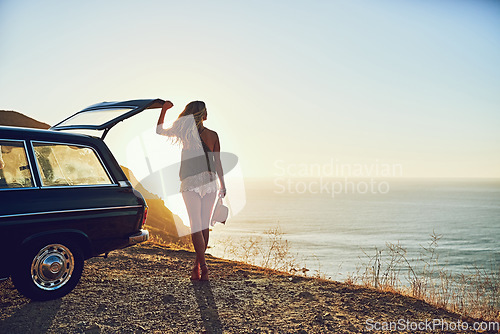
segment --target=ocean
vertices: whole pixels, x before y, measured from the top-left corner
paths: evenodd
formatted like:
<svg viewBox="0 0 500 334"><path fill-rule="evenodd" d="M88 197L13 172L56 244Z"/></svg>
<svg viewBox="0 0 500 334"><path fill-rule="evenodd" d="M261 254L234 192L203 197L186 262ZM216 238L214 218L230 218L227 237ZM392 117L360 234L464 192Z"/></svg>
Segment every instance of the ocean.
<svg viewBox="0 0 500 334"><path fill-rule="evenodd" d="M227 221L226 225L218 224L212 229L209 253L215 256L234 258L229 250L248 246L248 240L259 238L264 241L268 238L266 231L279 227L283 239L289 243L290 251L301 265L310 269L309 274L319 271L327 277L341 281L365 268L378 249L387 256L387 243L398 244L406 251L405 257L416 266L423 254L430 254L423 249L430 245L432 233L439 236L435 253L438 257L438 263L454 275L469 272L473 268L489 271L498 270L500 263L500 179L412 179L390 178L371 181L376 186L370 188L369 180L349 180L354 184L346 184L344 180L321 180L322 186L317 179L245 179L246 203L242 210ZM333 192L335 182L344 182L344 192Z"/></svg>

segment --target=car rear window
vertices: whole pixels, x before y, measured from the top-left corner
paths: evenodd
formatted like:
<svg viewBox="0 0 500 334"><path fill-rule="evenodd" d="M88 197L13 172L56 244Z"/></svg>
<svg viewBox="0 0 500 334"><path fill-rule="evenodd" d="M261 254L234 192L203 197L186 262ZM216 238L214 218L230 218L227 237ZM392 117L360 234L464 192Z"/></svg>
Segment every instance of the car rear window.
<svg viewBox="0 0 500 334"><path fill-rule="evenodd" d="M84 125L93 126L98 126L106 123L127 113L134 109L132 108L121 108L117 109L115 108L113 109L102 109L89 111L78 113L72 116L68 119L58 124L57 127L72 126L80 126Z"/></svg>
<svg viewBox="0 0 500 334"><path fill-rule="evenodd" d="M0 189L15 188L26 188L33 187L33 180L28 160L26 155L25 146L23 141L14 141L0 140Z"/></svg>
<svg viewBox="0 0 500 334"><path fill-rule="evenodd" d="M113 183L101 161L101 160L93 149L88 147L65 144L41 143L33 143L34 150L41 176L42 186L68 186L91 185L108 185Z"/></svg>

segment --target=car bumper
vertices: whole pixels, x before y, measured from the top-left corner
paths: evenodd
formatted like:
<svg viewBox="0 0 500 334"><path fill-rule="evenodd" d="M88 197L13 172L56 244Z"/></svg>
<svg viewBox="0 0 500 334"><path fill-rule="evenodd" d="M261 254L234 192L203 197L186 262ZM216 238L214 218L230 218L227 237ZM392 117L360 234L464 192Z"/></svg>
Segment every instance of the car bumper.
<svg viewBox="0 0 500 334"><path fill-rule="evenodd" d="M131 246L148 240L149 238L149 231L147 230L140 230L139 232L130 236L129 237L129 246Z"/></svg>

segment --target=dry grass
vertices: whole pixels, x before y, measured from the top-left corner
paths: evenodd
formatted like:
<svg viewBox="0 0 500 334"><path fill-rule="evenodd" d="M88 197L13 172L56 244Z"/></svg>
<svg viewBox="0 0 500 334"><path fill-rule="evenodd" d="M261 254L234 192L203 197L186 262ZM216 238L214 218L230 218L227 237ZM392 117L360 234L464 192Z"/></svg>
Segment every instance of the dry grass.
<svg viewBox="0 0 500 334"><path fill-rule="evenodd" d="M223 239L217 241L217 247L223 248L223 258L240 261L265 268L275 270L294 273L292 272L300 271L297 259L291 252L290 244L283 236L284 234L279 226L267 230L264 236L253 236L246 239L241 239L236 242L230 237Z"/></svg>
<svg viewBox="0 0 500 334"><path fill-rule="evenodd" d="M357 284L383 291L391 291L414 297L428 302L432 304L460 314L464 316L491 321L500 321L500 264L492 264L491 269L470 268L467 273L455 275L440 264L437 251L438 243L442 236L434 233L430 235L431 240L427 246L421 246L421 251L419 257L415 259L408 258L406 249L399 244L387 243L385 249L375 249L375 254L371 255L365 253L366 258L356 273L349 276L346 282L352 284Z"/></svg>
<svg viewBox="0 0 500 334"><path fill-rule="evenodd" d="M194 253L194 248L191 242L186 238L169 238L168 240L164 239L161 235L151 233L150 236L149 240L146 242L148 243L156 245L166 246L174 250L184 250L193 251Z"/></svg>

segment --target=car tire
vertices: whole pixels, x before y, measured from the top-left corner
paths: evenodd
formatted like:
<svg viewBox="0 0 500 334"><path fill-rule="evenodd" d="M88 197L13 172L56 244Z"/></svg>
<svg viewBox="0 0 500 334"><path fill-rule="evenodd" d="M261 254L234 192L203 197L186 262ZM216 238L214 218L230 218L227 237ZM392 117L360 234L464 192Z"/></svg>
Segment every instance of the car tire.
<svg viewBox="0 0 500 334"><path fill-rule="evenodd" d="M79 282L83 270L84 262L83 252L77 243L58 240L46 240L32 243L23 251L12 276L13 283L18 291L25 296L34 300L48 300L60 298L70 292Z"/></svg>

